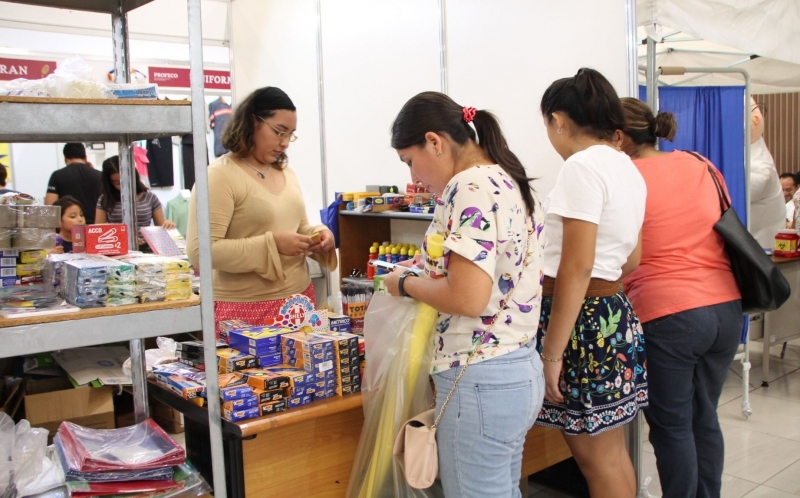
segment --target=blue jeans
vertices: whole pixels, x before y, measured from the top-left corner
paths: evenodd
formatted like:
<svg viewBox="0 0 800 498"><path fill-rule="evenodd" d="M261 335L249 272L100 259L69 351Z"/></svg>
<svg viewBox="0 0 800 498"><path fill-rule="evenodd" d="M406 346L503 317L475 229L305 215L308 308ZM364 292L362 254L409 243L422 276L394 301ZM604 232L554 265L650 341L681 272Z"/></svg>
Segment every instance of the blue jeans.
<svg viewBox="0 0 800 498"><path fill-rule="evenodd" d="M650 404L644 411L650 430L650 441L654 448L661 485L664 498L715 498L720 496L724 457L724 442L717 416L717 406L728 370L740 342L743 318L741 305L739 300L685 311L659 318L643 324L647 345L648 376Z"/></svg>
<svg viewBox="0 0 800 498"><path fill-rule="evenodd" d="M532 342L518 350L483 362L471 364L459 383L437 429L440 475L446 497L461 498L520 497L519 482L521 475L522 452L526 434L533 425L542 406L544 391L542 364ZM439 411L462 366L433 375L436 391L436 406Z"/></svg>

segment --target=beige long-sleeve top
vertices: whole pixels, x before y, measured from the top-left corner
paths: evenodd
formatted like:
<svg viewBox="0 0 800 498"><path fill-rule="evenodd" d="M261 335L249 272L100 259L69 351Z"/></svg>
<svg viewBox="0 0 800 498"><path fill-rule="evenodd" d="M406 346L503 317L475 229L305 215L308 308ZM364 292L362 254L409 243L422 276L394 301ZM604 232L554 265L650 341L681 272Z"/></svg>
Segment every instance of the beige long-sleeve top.
<svg viewBox="0 0 800 498"><path fill-rule="evenodd" d="M297 177L290 168L284 169L286 184L281 192L269 191L248 175L228 156L223 156L208 167L210 225L214 290L214 300L228 302L251 302L282 299L305 290L311 281L304 256L290 257L279 254L273 236L276 232L293 232L308 235L324 230L325 226L311 226L307 220L306 209ZM187 251L190 262L198 267L199 253L197 230L196 196L193 190L190 201L187 237ZM333 271L337 265L336 253L334 248L327 253L313 256L322 265Z"/></svg>

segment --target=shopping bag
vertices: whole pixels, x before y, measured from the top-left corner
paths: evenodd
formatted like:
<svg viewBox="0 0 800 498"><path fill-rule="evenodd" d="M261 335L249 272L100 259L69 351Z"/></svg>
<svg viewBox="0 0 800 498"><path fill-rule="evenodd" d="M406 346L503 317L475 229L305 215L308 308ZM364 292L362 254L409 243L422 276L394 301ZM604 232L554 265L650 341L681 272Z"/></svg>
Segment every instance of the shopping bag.
<svg viewBox="0 0 800 498"><path fill-rule="evenodd" d="M320 210L321 223L327 227L334 235L335 247L339 249L340 241L338 220L339 208L343 201L340 193L333 202L328 206Z"/></svg>
<svg viewBox="0 0 800 498"><path fill-rule="evenodd" d="M408 419L433 407L433 400L429 378L430 363L433 353L432 336L438 315L437 311L429 306L411 299L375 294L372 299L365 318L366 371L363 376L362 391L364 423L347 493L348 498L368 498L384 496L403 498L430 498L443 496L440 484L424 490L413 489L407 484L403 474L402 459L393 455L394 440L402 425Z"/></svg>

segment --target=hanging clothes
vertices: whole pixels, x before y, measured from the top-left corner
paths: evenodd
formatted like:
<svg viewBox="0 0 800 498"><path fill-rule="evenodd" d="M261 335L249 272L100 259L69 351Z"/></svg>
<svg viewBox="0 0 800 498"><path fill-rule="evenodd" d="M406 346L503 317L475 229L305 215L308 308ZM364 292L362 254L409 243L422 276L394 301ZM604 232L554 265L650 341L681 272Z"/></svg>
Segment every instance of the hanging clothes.
<svg viewBox="0 0 800 498"><path fill-rule="evenodd" d="M150 186L155 187L170 187L174 185L173 162L173 150L171 137L161 137L147 140L147 148L146 152L148 161L147 170L149 174Z"/></svg>
<svg viewBox="0 0 800 498"><path fill-rule="evenodd" d="M229 151L222 145L222 138L225 126L232 115L232 111L231 106L220 97L209 104L209 114L210 126L213 131L214 137L214 153L215 157L221 156Z"/></svg>
<svg viewBox="0 0 800 498"><path fill-rule="evenodd" d="M140 176L140 178L145 186L150 187L150 181L148 171L148 166L149 160L147 156L147 151L142 147L137 144L133 146L135 167Z"/></svg>
<svg viewBox="0 0 800 498"><path fill-rule="evenodd" d="M193 134L183 135L181 139L181 151L183 168L184 188L190 190L193 188L195 181L194 161L193 138Z"/></svg>
<svg viewBox="0 0 800 498"><path fill-rule="evenodd" d="M187 230L189 209L189 190L183 190L179 195L167 203L166 212L166 218L169 220L174 222L180 234L185 238Z"/></svg>

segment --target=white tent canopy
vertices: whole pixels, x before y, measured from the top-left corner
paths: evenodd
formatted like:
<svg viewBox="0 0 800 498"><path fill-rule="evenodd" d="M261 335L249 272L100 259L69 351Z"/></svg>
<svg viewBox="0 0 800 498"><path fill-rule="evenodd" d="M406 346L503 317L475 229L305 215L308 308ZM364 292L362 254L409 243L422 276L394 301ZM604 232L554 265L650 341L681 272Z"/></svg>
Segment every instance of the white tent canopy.
<svg viewBox="0 0 800 498"><path fill-rule="evenodd" d="M657 41L657 66L710 67L738 67L746 70L751 74L753 94L800 92L800 2L781 0L744 1L740 0L637 0L637 11L640 39L650 36ZM744 80L738 75L715 74L700 77L696 75L659 77L662 85L688 84L695 85L742 85ZM640 63L644 65L646 46L639 46ZM639 80L644 83L643 75Z"/></svg>

